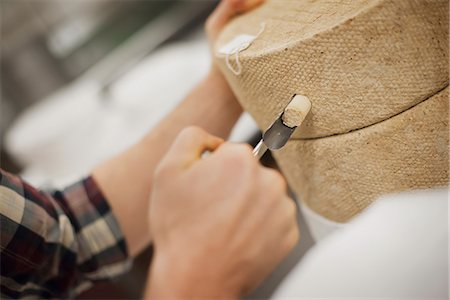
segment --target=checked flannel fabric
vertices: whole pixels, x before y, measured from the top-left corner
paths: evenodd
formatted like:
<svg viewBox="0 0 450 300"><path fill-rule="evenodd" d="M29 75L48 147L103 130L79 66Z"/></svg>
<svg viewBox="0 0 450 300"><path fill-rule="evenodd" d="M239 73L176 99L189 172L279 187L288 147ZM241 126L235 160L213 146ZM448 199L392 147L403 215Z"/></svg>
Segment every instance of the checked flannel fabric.
<svg viewBox="0 0 450 300"><path fill-rule="evenodd" d="M70 186L62 191L48 193L37 190L19 178L0 169L0 201L1 233L0 257L1 275L0 282L2 298L71 298L92 285L95 281L109 279L124 273L130 268L131 260L128 256L125 240L117 222L107 202L91 176Z"/></svg>

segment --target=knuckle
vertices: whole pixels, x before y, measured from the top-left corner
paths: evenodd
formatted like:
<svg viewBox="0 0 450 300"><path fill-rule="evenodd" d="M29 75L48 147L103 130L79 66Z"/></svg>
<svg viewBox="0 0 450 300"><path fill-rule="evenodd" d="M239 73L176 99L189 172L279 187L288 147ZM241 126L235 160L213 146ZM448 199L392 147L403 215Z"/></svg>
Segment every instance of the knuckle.
<svg viewBox="0 0 450 300"><path fill-rule="evenodd" d="M297 217L297 207L295 203L292 199L288 198L284 201L287 208L287 220L289 220L291 222L296 223Z"/></svg>
<svg viewBox="0 0 450 300"><path fill-rule="evenodd" d="M280 172L276 171L274 171L273 176L275 177L274 179L277 185L284 191L287 189L287 185L286 181L284 177Z"/></svg>
<svg viewBox="0 0 450 300"><path fill-rule="evenodd" d="M291 235L290 240L291 244L291 248L293 248L300 240L300 232L298 227L296 226L295 226Z"/></svg>
<svg viewBox="0 0 450 300"><path fill-rule="evenodd" d="M240 145L238 149L236 149L237 151L236 156L241 167L244 168L254 174L257 172L258 163L256 159L253 156L251 147L247 145Z"/></svg>
<svg viewBox="0 0 450 300"><path fill-rule="evenodd" d="M270 207L275 210L282 213L286 218L286 205L289 205L287 199L284 180L280 173L272 169L262 167L262 169L258 185L259 185L260 189L263 189L265 193L265 197L262 201L266 202L267 207Z"/></svg>
<svg viewBox="0 0 450 300"><path fill-rule="evenodd" d="M220 157L221 163L224 168L228 170L233 170L233 173L240 178L245 182L251 182L252 179L256 177L258 168L258 162L254 158L252 154L252 147L245 145L239 145L228 143L224 144L226 145L221 146L217 152L217 157Z"/></svg>
<svg viewBox="0 0 450 300"><path fill-rule="evenodd" d="M271 185L273 188L274 192L279 193L286 193L287 188L287 184L286 181L281 173L273 169L269 169L268 171L267 169L268 175L268 179L271 183Z"/></svg>
<svg viewBox="0 0 450 300"><path fill-rule="evenodd" d="M247 160L248 158L252 158L252 149L250 145L246 144L241 144L236 146L236 152L238 156L242 158ZM253 162L253 159L252 160Z"/></svg>
<svg viewBox="0 0 450 300"><path fill-rule="evenodd" d="M231 158L242 163L251 162L254 160L252 156L252 149L249 145L245 145L239 144L237 145L231 145L230 144L228 153Z"/></svg>
<svg viewBox="0 0 450 300"><path fill-rule="evenodd" d="M287 253L291 251L299 241L300 239L300 232L298 226L294 225L293 225L291 229L287 235L286 234L284 245L284 249L285 253Z"/></svg>

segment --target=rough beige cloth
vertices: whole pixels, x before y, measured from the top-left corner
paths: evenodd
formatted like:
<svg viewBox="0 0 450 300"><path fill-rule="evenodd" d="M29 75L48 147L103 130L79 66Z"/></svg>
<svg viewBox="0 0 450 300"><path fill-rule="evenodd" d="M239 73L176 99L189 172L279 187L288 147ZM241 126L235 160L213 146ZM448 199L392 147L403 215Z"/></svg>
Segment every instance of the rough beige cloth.
<svg viewBox="0 0 450 300"><path fill-rule="evenodd" d="M448 185L449 138L448 129L449 87L438 94L406 111L389 119L363 129L330 137L306 140L291 140L283 149L274 153L281 169L287 176L290 185L301 199L314 211L332 220L340 222L346 221L366 207L375 199L384 194L416 189ZM295 157L295 165L291 162Z"/></svg>
<svg viewBox="0 0 450 300"><path fill-rule="evenodd" d="M313 210L334 221L346 221L363 209L381 194L410 189L448 185L448 90L448 11L448 0L377 0L329 1L268 0L265 4L248 14L235 18L225 29L218 40L217 49L240 34L257 34L261 23L265 22L265 30L247 49L239 53L238 59L242 66L242 73L236 77L226 66L224 56L217 54L220 67L245 110L250 112L263 131L275 120L294 94L305 94L312 102L311 112L286 148L275 155L291 186Z"/></svg>

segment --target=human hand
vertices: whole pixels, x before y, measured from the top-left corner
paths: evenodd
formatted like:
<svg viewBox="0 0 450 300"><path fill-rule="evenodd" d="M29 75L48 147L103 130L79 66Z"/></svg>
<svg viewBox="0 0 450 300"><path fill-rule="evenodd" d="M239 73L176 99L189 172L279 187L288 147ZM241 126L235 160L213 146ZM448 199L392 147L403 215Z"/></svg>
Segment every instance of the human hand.
<svg viewBox="0 0 450 300"><path fill-rule="evenodd" d="M160 164L155 174L150 206L150 229L154 238L155 256L151 268L149 288L146 297L181 298L193 297L202 298L236 298L257 286L291 250L299 239L299 231L296 222L296 208L294 202L287 196L285 179L277 172L261 166L252 154L252 150L248 146L226 143L198 128L190 128L182 131ZM201 154L206 150L216 150L207 157L201 160Z"/></svg>
<svg viewBox="0 0 450 300"><path fill-rule="evenodd" d="M239 14L244 13L251 10L261 4L265 0L222 0L213 12L208 18L205 25L205 29L211 53L214 53L214 44L220 32L226 24L231 19L235 16ZM219 71L215 63L213 57L212 62L212 67L211 71L214 72Z"/></svg>

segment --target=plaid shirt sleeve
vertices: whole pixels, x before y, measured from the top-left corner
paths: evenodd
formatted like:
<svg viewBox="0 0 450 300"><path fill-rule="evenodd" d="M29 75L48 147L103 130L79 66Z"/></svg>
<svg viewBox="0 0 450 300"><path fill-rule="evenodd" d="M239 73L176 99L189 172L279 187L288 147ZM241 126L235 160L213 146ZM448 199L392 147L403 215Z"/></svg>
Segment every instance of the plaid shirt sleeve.
<svg viewBox="0 0 450 300"><path fill-rule="evenodd" d="M0 170L1 261L1 290L2 298L71 298L91 285L93 281L109 279L126 272L131 264L122 232L106 200L93 179L89 177L68 187L64 190L47 193L39 191L15 176Z"/></svg>

